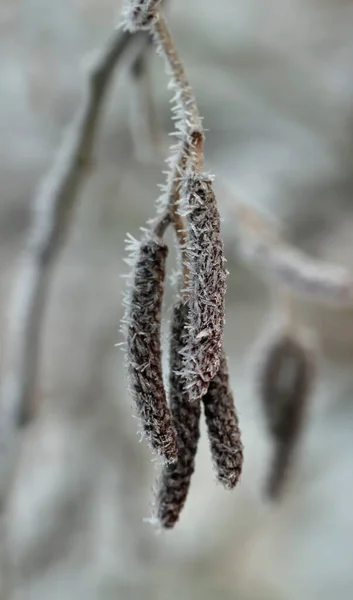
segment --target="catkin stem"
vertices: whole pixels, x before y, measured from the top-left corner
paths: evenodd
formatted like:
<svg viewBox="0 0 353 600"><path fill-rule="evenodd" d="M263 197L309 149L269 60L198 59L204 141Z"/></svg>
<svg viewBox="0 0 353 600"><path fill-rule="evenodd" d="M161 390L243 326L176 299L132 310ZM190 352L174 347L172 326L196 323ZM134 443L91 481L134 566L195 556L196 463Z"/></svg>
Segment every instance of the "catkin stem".
<svg viewBox="0 0 353 600"><path fill-rule="evenodd" d="M192 167L200 173L203 169L204 155L203 157L204 135L202 121L199 112L195 96L189 83L183 66L180 60L173 40L163 16L160 11L156 14L156 18L153 22L151 28L168 63L177 89L177 101L181 103L180 119L182 123L182 131L185 132L191 148Z"/></svg>
<svg viewBox="0 0 353 600"><path fill-rule="evenodd" d="M180 199L181 179L186 169L189 156L190 156L190 150L188 142L184 141L179 151L172 174L171 185L168 202L169 209L179 246L181 257L181 261L183 273L183 287L186 288L189 275L189 268L185 250L188 240L187 232L183 217L181 215L178 209L178 203Z"/></svg>

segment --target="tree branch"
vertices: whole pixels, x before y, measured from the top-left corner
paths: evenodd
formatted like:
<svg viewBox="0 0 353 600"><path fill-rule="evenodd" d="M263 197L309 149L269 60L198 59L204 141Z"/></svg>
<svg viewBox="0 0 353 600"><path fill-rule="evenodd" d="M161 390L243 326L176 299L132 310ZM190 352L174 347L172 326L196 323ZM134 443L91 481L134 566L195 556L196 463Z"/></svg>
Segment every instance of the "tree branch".
<svg viewBox="0 0 353 600"><path fill-rule="evenodd" d="M75 118L67 130L56 158L41 186L34 203L33 222L27 246L21 261L12 300L8 331L6 364L1 389L2 430L1 435L3 440L6 433L27 424L35 413L35 389L37 381L40 346L40 336L50 282L56 259L63 245L73 219L73 213L81 187L91 168L95 140L101 117L103 104L116 65L123 57L132 40L140 40L144 47L146 34L140 33L132 37L130 33L117 30L112 35L89 72L86 94Z"/></svg>
<svg viewBox="0 0 353 600"><path fill-rule="evenodd" d="M241 252L246 261L255 266L257 270L268 282L277 284L281 292L289 293L294 296L302 296L311 301L332 306L341 307L353 305L353 276L348 269L340 265L335 265L315 259L299 249L286 242L278 228L264 214L252 207L235 202L234 198L228 203L233 215L237 241Z"/></svg>

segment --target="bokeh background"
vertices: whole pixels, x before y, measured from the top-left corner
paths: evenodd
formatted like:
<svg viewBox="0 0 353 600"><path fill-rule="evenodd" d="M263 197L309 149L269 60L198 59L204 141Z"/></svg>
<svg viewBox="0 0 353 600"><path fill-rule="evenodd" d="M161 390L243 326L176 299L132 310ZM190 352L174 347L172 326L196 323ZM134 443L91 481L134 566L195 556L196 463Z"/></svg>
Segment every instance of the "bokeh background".
<svg viewBox="0 0 353 600"><path fill-rule="evenodd" d="M229 270L226 339L234 391L244 437L246 466L240 487L231 494L215 483L206 437L203 433L190 495L176 530L158 535L147 521L157 469L144 442L140 443L127 389L119 329L122 307L125 232L137 235L145 220L153 215L158 183L162 183L163 153L171 129L169 97L163 62L151 53L154 101L161 130L161 144L140 161L131 128L131 80L126 64L119 65L110 95L96 153L96 164L83 189L71 234L55 272L44 328L41 377L37 387L42 411L24 434L21 459L5 519L7 531L2 540L2 598L46 600L178 600L350 600L353 596L353 310L330 310L300 301L294 303L300 319L315 333L319 350L317 384L311 402L307 425L288 490L281 502L271 506L263 499L263 486L269 464L271 444L265 433L256 391L256 365L259 358L258 342L270 321L281 317L272 307L273 292L238 256L230 207L232 198L267 209L283 224L289 240L313 254L353 268L352 172L353 88L353 4L348 0L170 0L169 21L200 105L207 133L205 162L216 175L216 184L228 187L227 199L220 193ZM120 0L0 0L0 253L1 350L3 354L10 293L30 221L30 213L38 183L50 165L64 132L82 98L87 63L109 36L119 16ZM172 302L172 289L168 289L167 304Z"/></svg>

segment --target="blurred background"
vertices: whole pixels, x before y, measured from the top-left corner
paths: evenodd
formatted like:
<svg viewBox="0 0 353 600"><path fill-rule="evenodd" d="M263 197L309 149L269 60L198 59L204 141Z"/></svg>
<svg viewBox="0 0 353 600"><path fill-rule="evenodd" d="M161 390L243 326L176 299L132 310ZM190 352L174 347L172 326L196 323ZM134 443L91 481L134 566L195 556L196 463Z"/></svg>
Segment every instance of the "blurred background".
<svg viewBox="0 0 353 600"><path fill-rule="evenodd" d="M315 332L319 350L318 376L303 439L287 491L280 503L271 505L263 498L263 487L269 465L271 445L264 428L256 388L258 341L274 316L271 291L252 270L242 264L233 238L234 228L229 207L233 198L265 209L280 221L292 242L314 255L353 268L353 219L351 194L353 189L353 3L348 0L171 0L168 12L170 25L204 117L207 167L216 175L216 185L227 187L227 200L219 193L229 271L226 340L234 392L245 442L245 466L241 485L231 494L215 483L206 436L203 432L189 498L175 530L158 534L148 522L157 468L144 441L140 444L127 387L119 329L122 307L124 241L127 231L136 236L148 217L153 216L171 126L169 97L163 62L150 53L154 98L162 142L142 161L136 150L131 122L132 84L127 65L118 65L98 141L95 167L85 183L69 240L60 256L51 289L43 334L41 376L37 386L42 411L24 434L20 460L6 515L6 534L2 539L2 597L11 599L194 600L350 600L353 596L353 310L328 310L299 300L296 305L300 320ZM38 183L51 164L65 127L75 114L84 90L87 63L109 36L119 17L120 0L0 0L0 171L2 191L0 201L0 254L1 350L3 354L9 297L30 222L30 213ZM173 292L169 288L166 305L170 307Z"/></svg>

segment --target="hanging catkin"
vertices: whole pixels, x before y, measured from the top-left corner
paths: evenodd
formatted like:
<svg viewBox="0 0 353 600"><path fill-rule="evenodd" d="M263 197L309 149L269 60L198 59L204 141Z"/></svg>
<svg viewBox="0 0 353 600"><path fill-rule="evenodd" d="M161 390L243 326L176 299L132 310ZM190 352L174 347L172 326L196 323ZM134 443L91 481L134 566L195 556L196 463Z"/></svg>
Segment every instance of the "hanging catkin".
<svg viewBox="0 0 353 600"><path fill-rule="evenodd" d="M187 316L187 306L179 299L174 306L170 345L170 378L169 385L170 405L173 423L177 433L177 441L178 457L176 462L172 464L164 464L158 485L156 497L156 517L161 526L165 528L172 528L178 520L186 500L195 464L195 458L199 437L200 402L191 403L184 387L184 381L181 374L182 362L181 351L184 343L185 327Z"/></svg>
<svg viewBox="0 0 353 600"><path fill-rule="evenodd" d="M141 242L130 241L130 249L132 253L130 263L133 267L133 272L130 284L130 292L126 299L126 312L124 320L127 342L127 360L131 392L141 421L143 431L153 449L170 461L175 460L177 455L176 442L176 434L172 425L170 411L167 404L163 381L161 355L161 319L166 257L168 252L167 247L159 237L152 233L147 233Z"/></svg>
<svg viewBox="0 0 353 600"><path fill-rule="evenodd" d="M217 373L210 383L208 390L203 398L204 410L210 445L213 460L218 479L226 488L230 489L234 488L239 480L242 471L243 461L243 446L241 440L241 435L232 392L230 388L227 361L223 351L219 369Z"/></svg>
<svg viewBox="0 0 353 600"><path fill-rule="evenodd" d="M180 211L186 222L188 237L188 241L184 249L189 274L185 293L187 297L188 313L187 340L183 354L183 371L191 401L199 399L206 393L209 383L219 369L223 338L225 314L226 271L223 244L220 232L220 219L211 179L207 174L192 173L185 176L181 188Z"/></svg>
<svg viewBox="0 0 353 600"><path fill-rule="evenodd" d="M268 428L274 443L274 456L270 474L267 484L267 494L272 498L278 497L281 493L288 469L302 429L307 401L309 395L314 373L312 358L306 347L293 335L285 332L280 338L275 340L268 348L260 376L260 396Z"/></svg>

